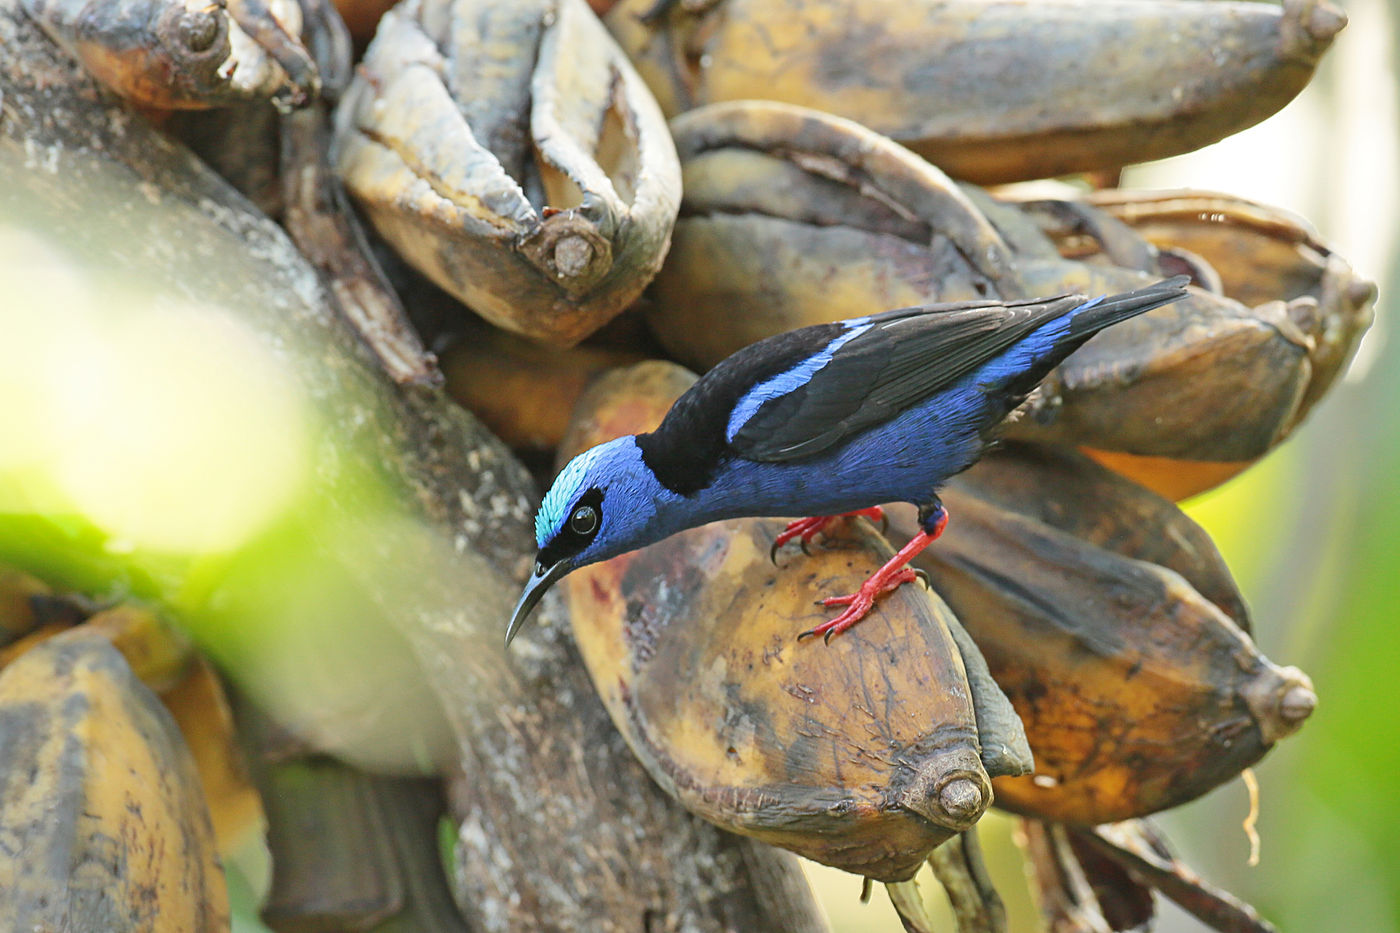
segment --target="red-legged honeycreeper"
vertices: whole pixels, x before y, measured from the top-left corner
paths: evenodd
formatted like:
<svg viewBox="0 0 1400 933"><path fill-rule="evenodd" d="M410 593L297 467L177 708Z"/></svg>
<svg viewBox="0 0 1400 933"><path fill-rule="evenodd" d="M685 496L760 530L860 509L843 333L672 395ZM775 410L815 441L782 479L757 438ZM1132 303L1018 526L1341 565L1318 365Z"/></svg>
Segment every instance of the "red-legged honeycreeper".
<svg viewBox="0 0 1400 933"><path fill-rule="evenodd" d="M936 492L944 481L975 463L991 442L991 433L1062 360L1104 328L1186 296L1184 275L1130 292L1092 299L1077 294L1017 302L981 301L915 307L798 329L759 341L722 360L677 400L655 432L618 438L580 453L562 469L536 515L537 561L507 628L507 645L548 587L576 568L650 544L687 528L734 517L810 515L836 516L895 500L919 506L921 531L854 594L824 601L848 607L841 615L805 634L838 634L867 614L876 597L915 576L906 563L940 534L948 518ZM810 520L789 527L811 533Z"/></svg>

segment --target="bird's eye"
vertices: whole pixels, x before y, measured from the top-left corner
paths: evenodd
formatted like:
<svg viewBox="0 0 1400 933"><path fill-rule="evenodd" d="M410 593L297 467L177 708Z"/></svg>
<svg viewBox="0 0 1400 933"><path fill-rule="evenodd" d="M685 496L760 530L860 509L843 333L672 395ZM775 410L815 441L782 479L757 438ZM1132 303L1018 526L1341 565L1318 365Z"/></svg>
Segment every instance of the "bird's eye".
<svg viewBox="0 0 1400 933"><path fill-rule="evenodd" d="M592 506L584 505L576 508L570 519L570 529L580 535L588 535L595 531L598 525L598 513Z"/></svg>

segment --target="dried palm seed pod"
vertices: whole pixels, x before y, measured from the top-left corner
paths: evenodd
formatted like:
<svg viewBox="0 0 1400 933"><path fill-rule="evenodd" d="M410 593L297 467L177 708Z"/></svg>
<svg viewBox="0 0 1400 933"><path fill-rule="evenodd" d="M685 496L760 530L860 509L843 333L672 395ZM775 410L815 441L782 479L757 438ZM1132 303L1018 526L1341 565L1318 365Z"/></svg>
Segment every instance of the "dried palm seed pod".
<svg viewBox="0 0 1400 933"><path fill-rule="evenodd" d="M670 257L656 280L648 322L666 349L688 365L707 368L750 342L794 328L934 300L975 299L999 294L1011 275L1013 258L1006 243L961 189L936 168L887 139L853 122L816 111L763 100L713 105L678 117L671 125L682 160L685 195Z"/></svg>
<svg viewBox="0 0 1400 933"><path fill-rule="evenodd" d="M579 569L564 580L576 639L591 676L620 731L656 781L692 811L730 830L780 845L810 858L884 881L911 877L932 848L975 822L990 801L990 783L979 758L978 723L961 655L946 625L947 607L920 586L904 586L879 603L861 625L828 644L796 641L794 633L824 617L813 593L855 586L892 552L866 523L855 523L813 555L780 569L769 559L769 546L784 524L776 520L735 520L703 526L610 561ZM652 428L694 377L670 364L647 363L603 377L585 396L561 453L568 454L616 435Z"/></svg>
<svg viewBox="0 0 1400 933"><path fill-rule="evenodd" d="M1040 297L1071 291L1098 295L1130 290L1160 277L1161 273L1064 258L1033 217L975 187L952 185L940 172L878 135L841 119L787 105L753 101L703 107L672 122L684 170L686 193L671 256L655 283L656 302L647 319L668 351L693 367L706 368L750 342L796 327L933 301ZM1025 416L1007 429L1012 436L1134 455L1199 461L1248 462L1279 442L1300 404L1310 339L1277 305L1254 310L1203 289L1193 289L1185 300L1110 328L1068 359L1027 403Z"/></svg>
<svg viewBox="0 0 1400 933"><path fill-rule="evenodd" d="M1286 212L1223 194L1194 191L1168 192L1104 191L1088 195L1084 201L1039 201L1022 206L1054 240L1061 253L1082 261L1108 260L1121 265L1138 255L1156 272L1193 271L1202 285L1253 308L1253 316L1277 329L1276 337L1262 344L1215 331L1195 349L1201 370L1214 369L1214 378L1202 382L1217 398L1238 397L1246 404L1239 417L1251 442L1224 453L1218 448L1196 449L1196 458L1146 456L1123 450L1093 451L1096 458L1175 499L1191 495L1233 476L1294 430L1346 366L1374 317L1375 287L1326 246L1304 221ZM1240 371L1227 389L1222 376L1232 370Z"/></svg>
<svg viewBox="0 0 1400 933"><path fill-rule="evenodd" d="M1008 442L951 481L955 488L982 501L1065 532L1092 545L1155 564L1180 574L1191 586L1249 634L1252 627L1247 606L1222 556L1207 533L1169 500L1107 468L1082 453L1060 447Z"/></svg>
<svg viewBox="0 0 1400 933"><path fill-rule="evenodd" d="M608 369L642 361L647 355L638 350L604 346L584 345L566 349L548 348L484 324L469 328L463 338L439 355L448 393L478 417L487 428L513 448L524 451L551 452L561 443L577 400L592 381Z"/></svg>
<svg viewBox="0 0 1400 933"><path fill-rule="evenodd" d="M409 0L385 15L338 113L338 170L381 234L416 268L493 323L531 337L569 346L624 309L649 282L664 258L679 201L679 170L674 149L655 100L582 0Z"/></svg>
<svg viewBox="0 0 1400 933"><path fill-rule="evenodd" d="M1172 569L1105 548L1028 516L989 503L965 488L950 486L942 495L953 518L941 540L916 560L977 642L994 675L1022 718L1035 759L1036 775L996 780L997 803L1011 810L1058 822L1093 824L1141 816L1194 799L1260 759L1276 741L1298 729L1316 704L1310 681L1296 668L1279 668L1262 656L1246 633ZM914 528L912 510L891 509L893 534ZM1071 508L1094 508L1093 504L1073 502Z"/></svg>
<svg viewBox="0 0 1400 933"><path fill-rule="evenodd" d="M210 815L219 853L226 855L247 845L250 838L262 838L267 826L261 798L252 783L235 730L233 715L221 681L211 663L199 656L195 656L184 677L159 696L173 717L193 758Z"/></svg>
<svg viewBox="0 0 1400 933"><path fill-rule="evenodd" d="M1330 249L1307 222L1290 213L1226 194L1198 191L1159 193L1114 190L1090 194L1087 202L1120 221L1162 250L1184 250L1205 260L1219 276L1223 293L1249 307L1284 302L1286 315L1311 341L1308 356L1312 371L1297 415L1301 418L1328 389L1353 356L1358 343L1374 319L1375 284L1357 275L1346 261Z"/></svg>
<svg viewBox="0 0 1400 933"><path fill-rule="evenodd" d="M1219 463L1249 463L1280 442L1294 423L1307 386L1312 340L1279 302L1250 308L1228 297L1194 287L1185 299L1102 332L1055 370L1021 410L1025 416L1008 426L1008 436L1144 457ZM968 185L963 190L1007 241L1017 259L1016 286L1022 294L1046 294L1069 290L1090 294L1112 293L1158 276L1110 264L1065 260L1031 215ZM1240 466L1214 470L1223 478Z"/></svg>
<svg viewBox="0 0 1400 933"><path fill-rule="evenodd" d="M705 104L747 98L763 98L822 108L859 121L907 146L955 176L987 184L1113 167L1191 151L1258 122L1278 110L1303 88L1346 17L1322 0L1290 0L1283 4L1165 0L1080 0L1076 2L1028 3L1005 0L838 0L717 0L703 4L620 0L604 19L670 115Z"/></svg>
<svg viewBox="0 0 1400 933"><path fill-rule="evenodd" d="M270 100L281 107L300 106L319 94L319 76L313 60L301 44L302 12L296 0L115 0L22 0L24 8L53 40L78 59L93 77L122 97L139 106L159 110L207 108L243 101Z"/></svg>
<svg viewBox="0 0 1400 933"><path fill-rule="evenodd" d="M76 629L35 648L0 672L0 747L5 748L5 766L0 775L0 897L0 913L14 929L100 930L112 933L216 933L230 929L224 878L217 860L209 816L191 758L171 717L102 635Z"/></svg>
<svg viewBox="0 0 1400 933"><path fill-rule="evenodd" d="M176 685L186 674L194 657L192 645L188 636L173 627L153 610L142 606L132 604L118 606L98 612L89 618L85 624L88 629L103 634L120 652L135 675L153 691L162 692Z"/></svg>
<svg viewBox="0 0 1400 933"><path fill-rule="evenodd" d="M194 761L212 821L219 853L231 852L265 827L260 802L248 779L235 744L231 714L216 673L208 662L194 653L188 637L173 628L151 609L131 603L94 612L76 632L103 636L118 652L132 673L159 698L173 717ZM84 620L78 616L50 622L0 650L0 670L46 642L75 631L70 625Z"/></svg>
<svg viewBox="0 0 1400 933"><path fill-rule="evenodd" d="M96 612L87 619L82 630L101 634L117 649L133 672L149 689L159 692L169 689L184 676L194 656L190 639L149 608L135 604L124 604ZM60 618L49 621L0 650L0 668L5 666L42 643L70 631L81 618Z"/></svg>

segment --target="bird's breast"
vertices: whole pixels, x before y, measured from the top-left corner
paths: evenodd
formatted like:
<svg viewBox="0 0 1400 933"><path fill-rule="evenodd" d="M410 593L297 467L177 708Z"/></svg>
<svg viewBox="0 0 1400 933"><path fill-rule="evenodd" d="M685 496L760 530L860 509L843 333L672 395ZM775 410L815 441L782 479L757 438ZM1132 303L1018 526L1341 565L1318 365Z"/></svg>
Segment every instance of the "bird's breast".
<svg viewBox="0 0 1400 933"><path fill-rule="evenodd" d="M754 515L784 516L834 514L892 501L927 502L940 483L978 459L984 445L978 429L980 399L936 398L861 433L837 447L798 461L758 462L736 457L724 462L703 495L720 518Z"/></svg>

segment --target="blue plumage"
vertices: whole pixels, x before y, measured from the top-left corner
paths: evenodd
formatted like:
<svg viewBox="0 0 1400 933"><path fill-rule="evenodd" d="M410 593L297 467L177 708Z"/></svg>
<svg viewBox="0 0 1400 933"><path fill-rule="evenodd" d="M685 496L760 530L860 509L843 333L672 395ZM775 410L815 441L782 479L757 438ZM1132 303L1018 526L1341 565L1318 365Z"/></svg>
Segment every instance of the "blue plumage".
<svg viewBox="0 0 1400 933"><path fill-rule="evenodd" d="M835 353L844 345L870 328L869 317L863 317L842 322L845 326L844 332L830 340L823 349L799 362L791 368L756 384L741 397L729 417L725 441L731 442L742 428L765 403L790 393L809 381L834 358Z"/></svg>
<svg viewBox="0 0 1400 933"><path fill-rule="evenodd" d="M545 498L535 523L540 556L507 630L508 642L545 590L570 570L643 546L689 527L741 516L837 515L896 500L919 505L922 532L854 595L827 601L849 609L814 632L834 634L859 620L878 596L912 577L905 563L939 534L947 517L935 492L944 480L973 464L986 448L992 431L1058 363L1103 328L1185 296L1185 276L1130 292L1091 300L1071 295L1030 302L977 302L904 309L785 333L749 346L718 364L677 401L658 428L647 434L623 437L583 452L566 466Z"/></svg>

